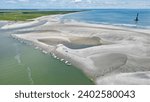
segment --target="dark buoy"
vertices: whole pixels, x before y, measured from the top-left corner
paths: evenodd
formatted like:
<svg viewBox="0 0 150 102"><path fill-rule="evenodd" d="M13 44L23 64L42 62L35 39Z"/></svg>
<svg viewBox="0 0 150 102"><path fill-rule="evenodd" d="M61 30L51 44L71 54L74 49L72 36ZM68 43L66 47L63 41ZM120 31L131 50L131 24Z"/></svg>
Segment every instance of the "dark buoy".
<svg viewBox="0 0 150 102"><path fill-rule="evenodd" d="M139 13L137 13L137 15L135 19L135 22L138 22L139 20Z"/></svg>

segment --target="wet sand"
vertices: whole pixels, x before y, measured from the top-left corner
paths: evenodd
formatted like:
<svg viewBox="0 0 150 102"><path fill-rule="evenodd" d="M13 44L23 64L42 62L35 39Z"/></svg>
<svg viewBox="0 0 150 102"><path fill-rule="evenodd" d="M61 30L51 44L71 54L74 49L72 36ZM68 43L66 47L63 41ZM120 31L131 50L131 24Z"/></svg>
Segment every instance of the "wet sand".
<svg viewBox="0 0 150 102"><path fill-rule="evenodd" d="M56 38L50 38L38 39L38 41L42 42L49 45L57 46L58 44L62 44L69 48L74 49L89 48L87 47L97 46L101 45L100 38L96 37L91 37L93 38L87 37L66 37L69 39L65 40L67 39L62 39L58 37Z"/></svg>

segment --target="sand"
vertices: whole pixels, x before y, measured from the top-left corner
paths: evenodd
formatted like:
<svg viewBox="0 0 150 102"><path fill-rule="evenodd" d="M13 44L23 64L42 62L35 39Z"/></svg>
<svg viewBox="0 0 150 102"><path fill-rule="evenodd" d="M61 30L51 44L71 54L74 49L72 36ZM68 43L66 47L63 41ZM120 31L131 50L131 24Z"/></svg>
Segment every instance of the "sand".
<svg viewBox="0 0 150 102"><path fill-rule="evenodd" d="M8 29L13 28L18 28L19 25L24 26L31 26L33 22L37 23L42 21L46 21L45 23L32 27L30 27L23 29L17 31L33 31L28 33L20 34L12 34L12 38L20 39L24 41L28 41L32 42L34 46L38 47L46 53L52 53L53 57L61 60L66 60L65 63L70 63L75 66L81 70L92 80L97 84L130 84L128 85L137 84L150 84L150 78L149 80L150 72L149 74L150 68L150 29L142 29L122 27L107 25L91 24L72 21L61 22L59 18L64 15L48 16L38 18L31 22L26 23L9 25L10 26L6 25L2 28ZM78 46L82 46L74 49L68 46L73 46L73 45ZM81 47L86 45L88 47Z"/></svg>
<svg viewBox="0 0 150 102"><path fill-rule="evenodd" d="M124 73L113 75L112 75L105 77L101 77L97 79L96 83L98 84L105 85L107 84L112 85L117 85L115 84L120 85L130 85L128 84L137 85L149 85L150 83L150 72L148 71L146 72L140 72L128 73Z"/></svg>

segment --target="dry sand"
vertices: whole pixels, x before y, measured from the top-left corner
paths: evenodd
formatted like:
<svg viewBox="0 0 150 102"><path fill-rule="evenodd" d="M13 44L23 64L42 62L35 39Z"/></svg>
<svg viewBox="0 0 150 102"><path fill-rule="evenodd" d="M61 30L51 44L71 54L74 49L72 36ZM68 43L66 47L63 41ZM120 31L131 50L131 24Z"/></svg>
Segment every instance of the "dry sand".
<svg viewBox="0 0 150 102"><path fill-rule="evenodd" d="M2 27L6 29L14 28L18 28L18 26L26 26L31 25L35 22L36 23L43 20L47 21L45 24L20 30L21 31L28 31L32 30L34 31L29 33L23 34L11 34L15 38L30 41L36 46L42 49L47 53L53 53L53 56L67 61L72 62L70 63L80 69L97 84L150 84L150 72L149 74L150 68L150 29L139 29L120 27L109 25L104 25L90 24L72 21L73 22L60 22L59 17L63 15L59 15L55 16L47 16L38 18L31 22L23 24L15 24L7 26ZM72 49L63 45L68 44L88 45L92 45L89 47L77 49Z"/></svg>

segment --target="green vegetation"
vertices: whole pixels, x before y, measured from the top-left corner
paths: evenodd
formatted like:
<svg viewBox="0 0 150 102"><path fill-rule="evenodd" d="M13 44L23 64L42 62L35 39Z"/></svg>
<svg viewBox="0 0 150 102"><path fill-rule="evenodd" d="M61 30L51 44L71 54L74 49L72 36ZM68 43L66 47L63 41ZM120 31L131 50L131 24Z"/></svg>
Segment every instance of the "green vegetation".
<svg viewBox="0 0 150 102"><path fill-rule="evenodd" d="M15 21L23 21L39 17L49 15L59 14L63 14L77 12L79 11L43 11L29 10L21 10L23 11L19 10L9 10L11 11L0 10L0 20L4 20Z"/></svg>

